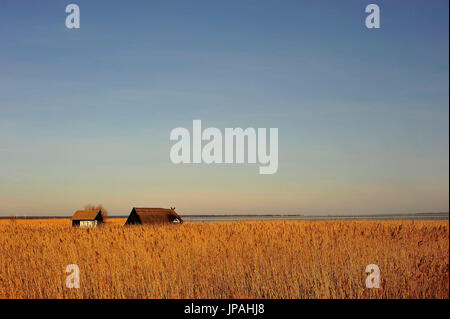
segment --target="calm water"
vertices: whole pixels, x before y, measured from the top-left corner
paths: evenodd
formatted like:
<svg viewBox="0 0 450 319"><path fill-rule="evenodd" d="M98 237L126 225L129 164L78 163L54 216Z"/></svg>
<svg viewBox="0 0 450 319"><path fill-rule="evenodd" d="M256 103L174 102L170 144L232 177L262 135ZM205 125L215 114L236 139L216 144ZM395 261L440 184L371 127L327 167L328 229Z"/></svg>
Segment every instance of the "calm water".
<svg viewBox="0 0 450 319"><path fill-rule="evenodd" d="M403 214L393 215L373 215L351 216L346 215L324 216L287 215L182 215L183 220L191 222L204 222L227 221L261 220L332 220L336 219L343 220L364 220L362 219L381 220L406 219L447 220L449 219L449 213L425 213L423 214L413 214L407 215Z"/></svg>

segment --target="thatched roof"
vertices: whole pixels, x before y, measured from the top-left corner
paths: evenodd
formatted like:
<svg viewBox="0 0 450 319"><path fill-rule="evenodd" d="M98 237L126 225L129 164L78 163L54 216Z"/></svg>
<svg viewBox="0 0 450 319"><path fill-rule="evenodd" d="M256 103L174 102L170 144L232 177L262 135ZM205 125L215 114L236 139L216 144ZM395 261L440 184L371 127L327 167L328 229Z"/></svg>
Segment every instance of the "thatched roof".
<svg viewBox="0 0 450 319"><path fill-rule="evenodd" d="M182 223L182 218L176 213L174 209L156 208L133 208L133 212L134 210L142 223L148 223L169 222L173 222L176 218Z"/></svg>
<svg viewBox="0 0 450 319"><path fill-rule="evenodd" d="M82 221L91 220L95 220L98 214L101 214L101 211L89 211L77 210L72 217L72 220L84 220Z"/></svg>

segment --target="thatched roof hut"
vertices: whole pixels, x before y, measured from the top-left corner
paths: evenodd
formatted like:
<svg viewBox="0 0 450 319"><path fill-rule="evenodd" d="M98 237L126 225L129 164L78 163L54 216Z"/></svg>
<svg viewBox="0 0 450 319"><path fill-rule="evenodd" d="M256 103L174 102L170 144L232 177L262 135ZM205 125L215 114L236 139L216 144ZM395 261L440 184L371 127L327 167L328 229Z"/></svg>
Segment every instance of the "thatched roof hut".
<svg viewBox="0 0 450 319"><path fill-rule="evenodd" d="M125 224L125 225L144 224L148 224L169 223L178 224L183 223L182 218L176 213L174 208L167 209L163 208L138 208L134 207L131 212Z"/></svg>
<svg viewBox="0 0 450 319"><path fill-rule="evenodd" d="M100 224L104 222L101 210L97 211L81 210L77 210L72 217L72 226L89 227L95 227Z"/></svg>

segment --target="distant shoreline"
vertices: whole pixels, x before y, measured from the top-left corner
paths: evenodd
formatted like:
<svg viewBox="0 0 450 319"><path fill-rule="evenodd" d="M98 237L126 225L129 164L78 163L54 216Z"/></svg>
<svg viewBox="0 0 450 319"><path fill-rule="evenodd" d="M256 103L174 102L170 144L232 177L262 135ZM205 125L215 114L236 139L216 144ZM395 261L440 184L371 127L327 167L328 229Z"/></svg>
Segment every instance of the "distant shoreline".
<svg viewBox="0 0 450 319"><path fill-rule="evenodd" d="M449 212L441 212L437 213L427 213L405 214L379 214L357 215L314 215L292 214L192 214L180 215L186 221L200 222L203 221L231 221L254 220L337 220L362 220L366 219L377 220L408 219L442 220L449 220ZM72 216L0 216L0 219L70 219ZM107 217L112 219L119 218L127 218L129 215L114 215Z"/></svg>

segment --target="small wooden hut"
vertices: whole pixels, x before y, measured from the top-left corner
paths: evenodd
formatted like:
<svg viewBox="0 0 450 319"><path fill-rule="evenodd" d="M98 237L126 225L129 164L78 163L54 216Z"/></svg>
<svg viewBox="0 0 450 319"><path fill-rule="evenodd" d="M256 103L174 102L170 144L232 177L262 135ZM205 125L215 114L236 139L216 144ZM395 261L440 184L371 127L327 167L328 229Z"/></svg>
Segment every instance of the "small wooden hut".
<svg viewBox="0 0 450 319"><path fill-rule="evenodd" d="M72 226L75 227L95 227L103 223L104 222L101 210L97 211L93 211L77 210L72 217Z"/></svg>
<svg viewBox="0 0 450 319"><path fill-rule="evenodd" d="M167 209L163 208L138 208L134 207L131 212L125 224L125 225L146 224L155 224L166 223L179 224L183 223L182 218L176 213L174 208Z"/></svg>

